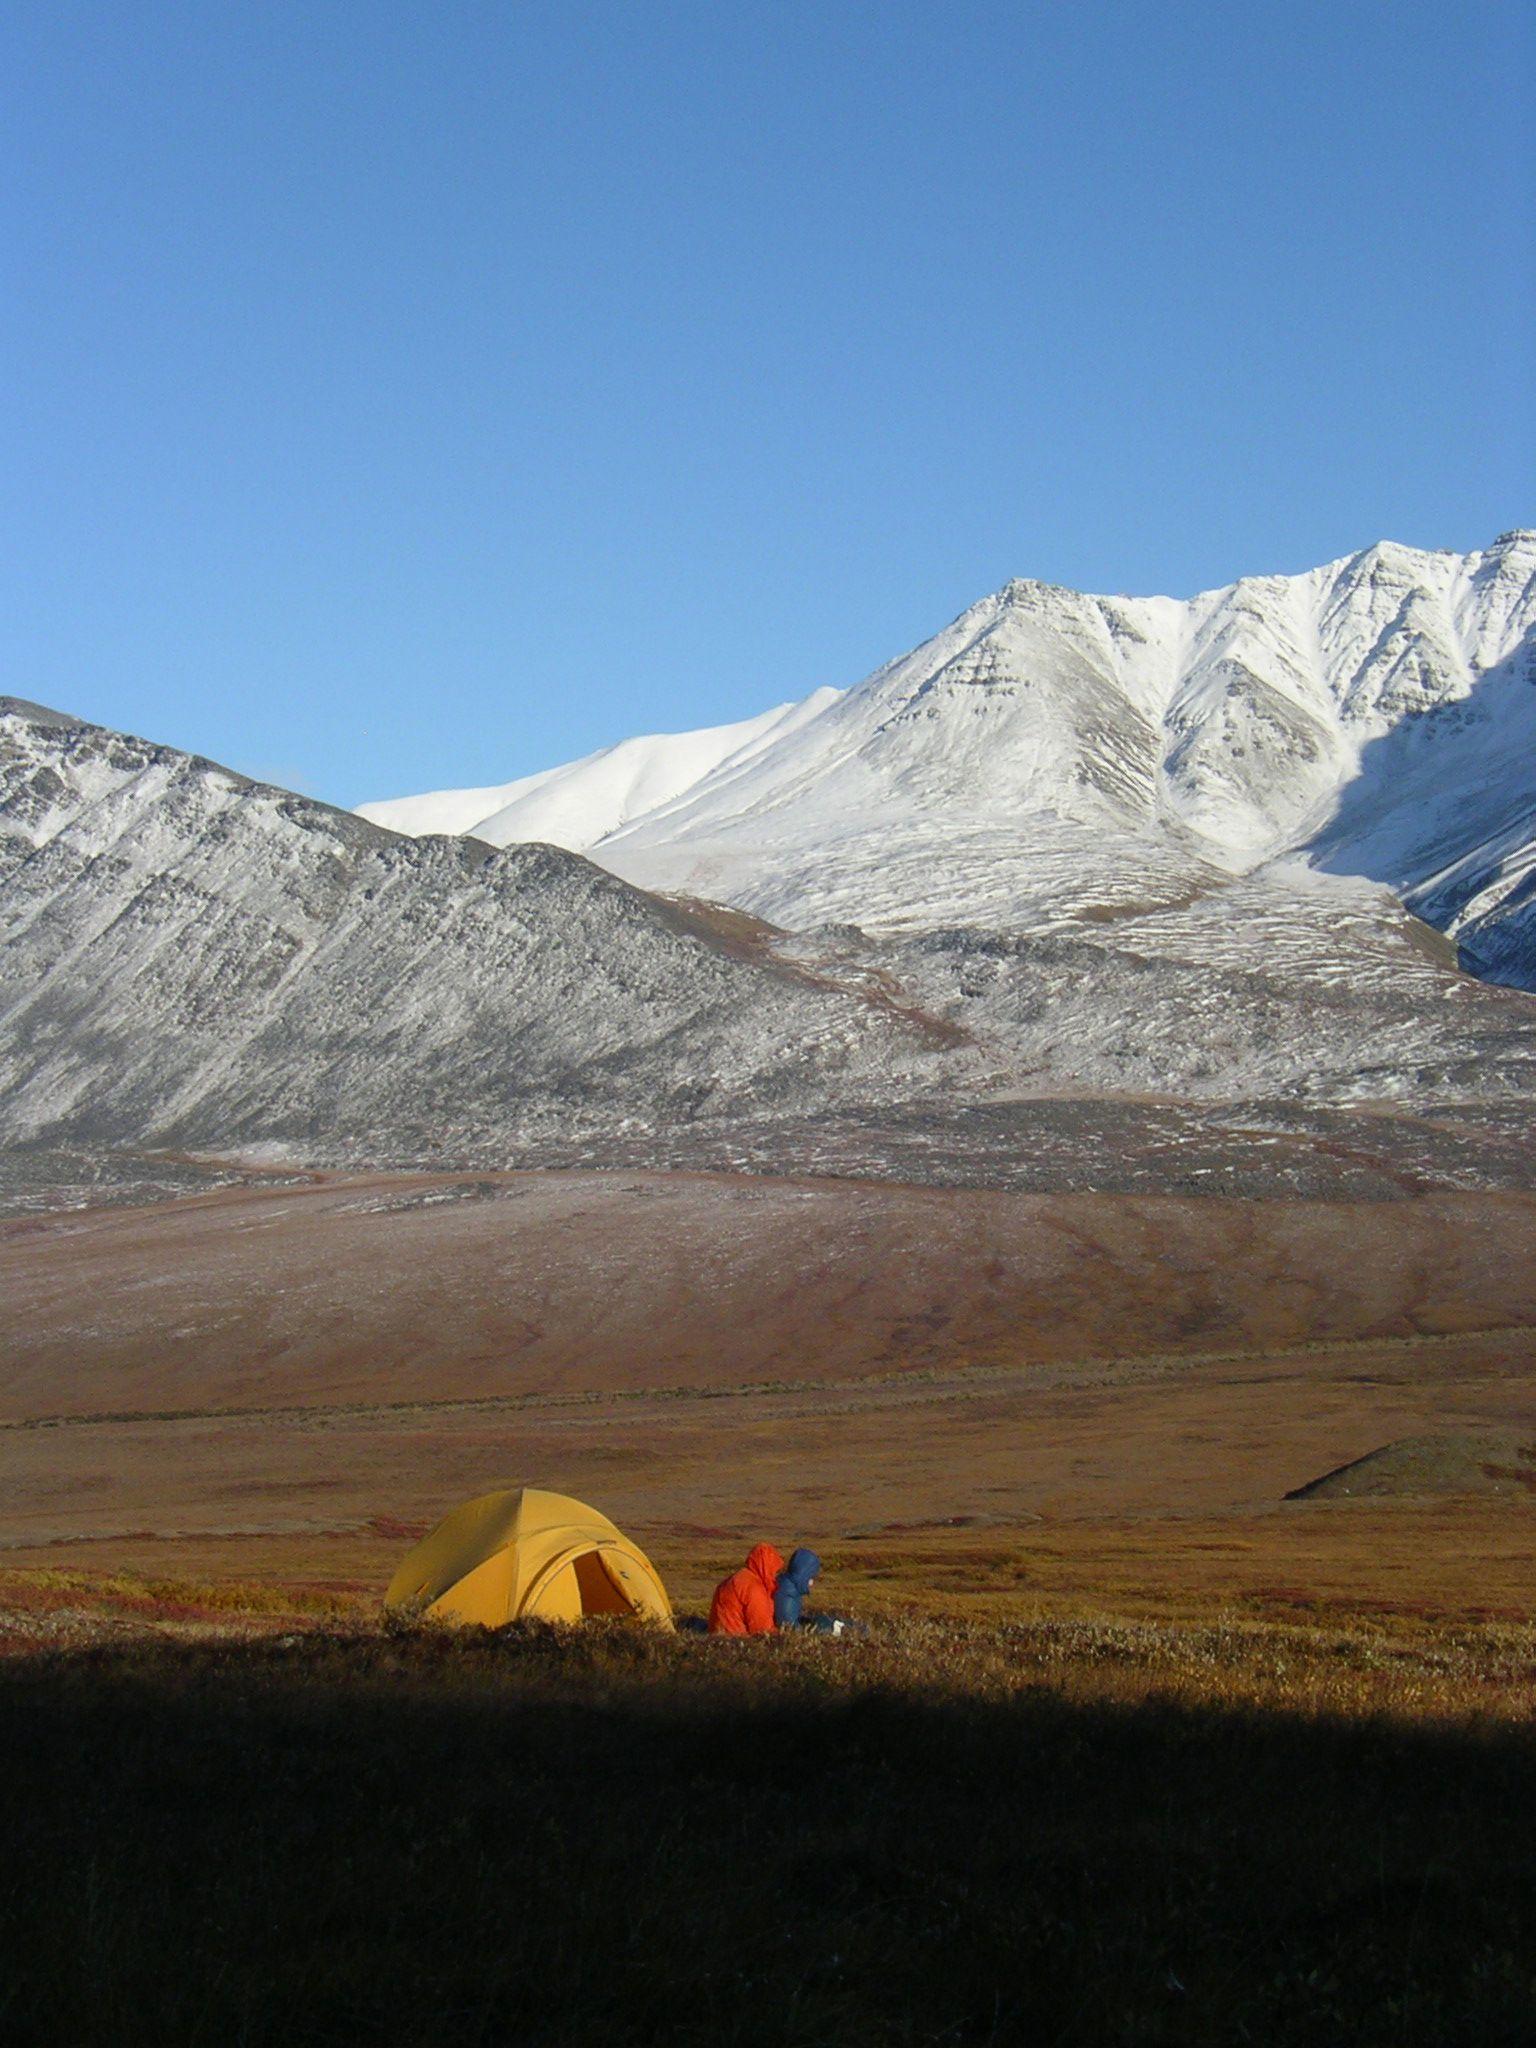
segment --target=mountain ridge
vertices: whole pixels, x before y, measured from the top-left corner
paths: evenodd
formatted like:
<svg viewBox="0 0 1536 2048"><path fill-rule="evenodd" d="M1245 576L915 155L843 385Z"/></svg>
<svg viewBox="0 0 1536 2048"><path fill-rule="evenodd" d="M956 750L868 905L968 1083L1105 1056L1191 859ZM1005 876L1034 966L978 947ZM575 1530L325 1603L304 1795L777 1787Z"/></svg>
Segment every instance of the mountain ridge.
<svg viewBox="0 0 1536 2048"><path fill-rule="evenodd" d="M538 821L547 835L646 886L714 896L795 928L849 920L888 930L966 922L1024 931L1058 930L1085 912L1167 903L1284 860L1379 883L1455 940L1472 971L1529 988L1536 973L1536 531L1518 527L1467 556L1382 543L1299 576L1246 578L1192 599L1101 597L1021 578L979 600L913 652L884 664L861 683L765 715L745 748L712 756L694 781L621 818L583 794L588 762L561 769L562 817ZM517 796L471 825L498 844L517 839L533 820ZM364 817L410 830L401 803L363 805ZM688 735L621 745L682 749Z"/></svg>
<svg viewBox="0 0 1536 2048"><path fill-rule="evenodd" d="M494 847L469 837L410 838L178 750L7 698L0 702L0 1139L11 1142L356 1149L375 1159L502 1151L543 1134L716 1114L738 1104L824 1107L852 1088L862 1097L921 1081L928 1045L920 1026L782 961L754 959L707 915L658 900L579 856L551 846Z"/></svg>
<svg viewBox="0 0 1536 2048"><path fill-rule="evenodd" d="M1536 1080L1536 1004L1455 973L1447 948L1380 886L1283 862L1239 876L1204 869L1199 885L1151 904L1079 900L1078 913L1027 933L975 918L870 934L851 920L794 932L715 903L653 893L565 849L440 835L411 838L175 749L12 700L0 705L0 1149L0 1168L31 1186L39 1147L93 1158L209 1154L249 1163L574 1164L847 1174L959 1185L1086 1186L1291 1195L1349 1186L1395 1198L1419 1185L1525 1185ZM932 860L885 835L886 872L918 899ZM978 875L996 863L996 840L984 831L972 853Z"/></svg>

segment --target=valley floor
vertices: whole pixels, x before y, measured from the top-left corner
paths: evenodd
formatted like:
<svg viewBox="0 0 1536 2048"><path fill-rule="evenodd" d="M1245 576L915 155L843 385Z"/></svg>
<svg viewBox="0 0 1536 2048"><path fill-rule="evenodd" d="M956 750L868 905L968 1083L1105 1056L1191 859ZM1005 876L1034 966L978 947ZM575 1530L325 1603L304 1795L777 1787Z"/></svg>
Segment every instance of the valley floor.
<svg viewBox="0 0 1536 2048"><path fill-rule="evenodd" d="M537 1173L499 1176L327 1175L296 1185L238 1185L168 1202L22 1217L0 1227L0 1287L8 1306L0 1390L0 1545L14 1557L133 1556L147 1547L350 1547L377 1527L417 1526L492 1484L539 1483L587 1497L647 1533L708 1528L727 1546L758 1532L831 1547L889 1525L1055 1530L1086 1520L1220 1518L1300 1526L1287 1492L1389 1441L1426 1432L1536 1432L1536 1197L1516 1192L1448 1192L1358 1202L1044 1194L706 1175Z"/></svg>
<svg viewBox="0 0 1536 2048"><path fill-rule="evenodd" d="M43 2042L725 2043L1514 2043L1536 2029L1536 1872L1527 1817L1536 1783L1536 1492L1491 1463L1472 1491L1286 1501L1290 1490L1385 1443L1425 1433L1536 1444L1536 1199L1507 1189L1273 1203L625 1173L253 1177L139 1206L42 1209L3 1226L0 1279L9 1308L0 1394L0 1736L27 1765L0 1786L10 1856L0 1882L7 2038ZM686 1613L758 1537L820 1550L826 1602L869 1624L861 1640L734 1645L606 1627L451 1639L384 1628L378 1594L413 1535L469 1493L526 1481L590 1498L644 1543Z"/></svg>

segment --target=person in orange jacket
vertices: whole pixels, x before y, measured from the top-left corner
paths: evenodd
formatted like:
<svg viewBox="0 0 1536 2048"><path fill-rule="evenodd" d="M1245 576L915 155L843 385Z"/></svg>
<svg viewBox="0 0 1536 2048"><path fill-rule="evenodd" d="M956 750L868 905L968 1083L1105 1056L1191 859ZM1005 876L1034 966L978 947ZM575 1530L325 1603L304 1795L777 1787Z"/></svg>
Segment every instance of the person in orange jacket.
<svg viewBox="0 0 1536 2048"><path fill-rule="evenodd" d="M709 1632L739 1635L773 1632L775 1625L774 1602L776 1585L785 1568L783 1558L773 1546L761 1542L749 1553L745 1565L724 1580L713 1595L708 1626Z"/></svg>

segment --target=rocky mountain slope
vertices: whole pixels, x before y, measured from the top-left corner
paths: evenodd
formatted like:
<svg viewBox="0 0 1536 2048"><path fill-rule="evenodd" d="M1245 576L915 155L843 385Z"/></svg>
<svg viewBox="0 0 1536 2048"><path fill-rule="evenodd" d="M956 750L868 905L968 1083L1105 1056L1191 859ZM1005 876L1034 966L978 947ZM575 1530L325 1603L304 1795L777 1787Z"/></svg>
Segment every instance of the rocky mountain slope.
<svg viewBox="0 0 1536 2048"><path fill-rule="evenodd" d="M555 847L401 835L169 748L0 699L0 1145L55 1148L62 1180L98 1181L99 1168L62 1156L111 1146L315 1161L708 1165L1024 1186L1222 1187L1234 1192L1526 1184L1536 1090L1536 1001L1456 973L1449 949L1375 884L1274 866L1157 908L1110 909L1028 933L974 923L869 933L847 924L791 933L695 900L657 897Z"/></svg>
<svg viewBox="0 0 1536 2048"><path fill-rule="evenodd" d="M364 805L364 816L399 829L469 830L498 844L551 837L641 884L716 897L800 930L842 921L885 933L958 925L1041 935L1116 925L1116 944L1164 957L1204 944L1235 964L1263 967L1277 930L1321 939L1311 965L1327 972L1331 918L1350 926L1373 899L1386 926L1402 903L1453 939L1468 970L1492 980L1536 988L1536 531L1514 531L1477 554L1426 553L1385 543L1302 576L1252 578L1188 601L1095 597L1032 582L1009 583L919 648L844 693L824 692L740 726L624 745L500 789ZM1334 894L1305 874L1359 878Z"/></svg>
<svg viewBox="0 0 1536 2048"><path fill-rule="evenodd" d="M499 1155L546 1134L682 1127L695 1118L799 1111L922 1088L946 1034L883 1003L756 952L727 919L654 899L567 851L443 838L409 839L175 750L0 698L0 1141L364 1154L371 1158Z"/></svg>

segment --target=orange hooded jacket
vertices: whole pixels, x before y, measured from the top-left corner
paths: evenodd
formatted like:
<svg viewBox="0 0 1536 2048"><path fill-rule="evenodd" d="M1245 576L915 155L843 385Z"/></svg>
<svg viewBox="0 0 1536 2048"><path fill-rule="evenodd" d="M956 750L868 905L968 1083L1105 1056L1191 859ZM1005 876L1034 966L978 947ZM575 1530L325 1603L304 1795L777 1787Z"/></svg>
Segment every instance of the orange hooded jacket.
<svg viewBox="0 0 1536 2048"><path fill-rule="evenodd" d="M759 1544L750 1552L745 1565L722 1582L714 1593L709 1620L709 1632L742 1635L772 1631L774 1627L774 1591L785 1562L778 1551L769 1544Z"/></svg>

